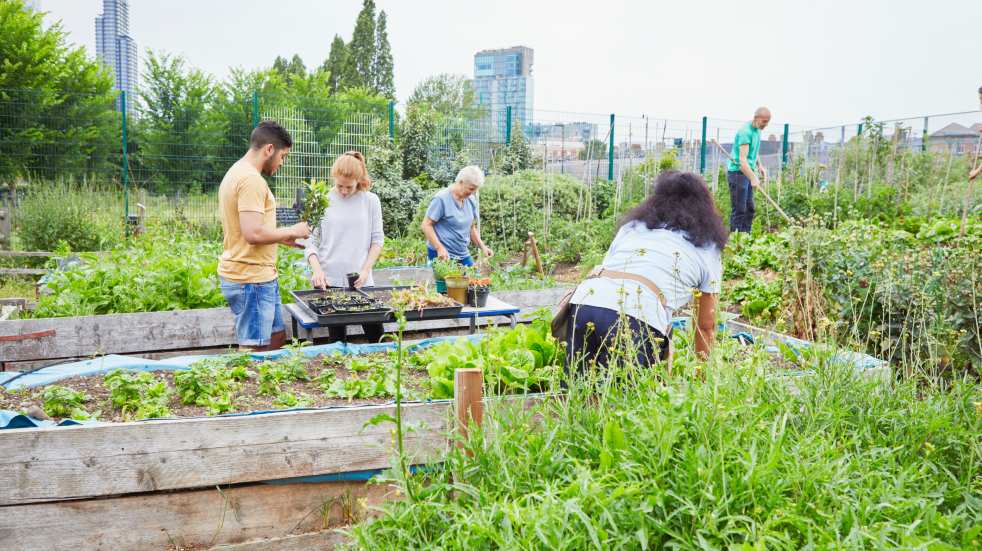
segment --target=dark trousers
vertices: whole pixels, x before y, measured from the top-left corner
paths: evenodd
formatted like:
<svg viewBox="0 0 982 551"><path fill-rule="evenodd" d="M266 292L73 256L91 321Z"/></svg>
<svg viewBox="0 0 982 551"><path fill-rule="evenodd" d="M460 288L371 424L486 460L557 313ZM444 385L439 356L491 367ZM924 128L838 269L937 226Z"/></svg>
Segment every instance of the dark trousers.
<svg viewBox="0 0 982 551"><path fill-rule="evenodd" d="M660 331L637 319L630 316L621 316L618 311L599 307L573 304L567 330L566 342L567 346L567 369L575 368L582 371L585 365L595 361L598 366L608 367L610 349L614 346L616 336L625 322L629 330L632 347L636 352L635 359L639 365L649 367L661 360L667 360L669 353L669 341Z"/></svg>
<svg viewBox="0 0 982 551"><path fill-rule="evenodd" d="M728 171L727 176L731 201L730 226L731 232L750 232L755 212L755 206L752 187L749 178L740 171Z"/></svg>
<svg viewBox="0 0 982 551"><path fill-rule="evenodd" d="M378 343L384 334L383 323L367 323L361 325L364 334L369 343ZM334 326L328 326L328 341L332 343L342 341L347 342L347 325L336 325Z"/></svg>

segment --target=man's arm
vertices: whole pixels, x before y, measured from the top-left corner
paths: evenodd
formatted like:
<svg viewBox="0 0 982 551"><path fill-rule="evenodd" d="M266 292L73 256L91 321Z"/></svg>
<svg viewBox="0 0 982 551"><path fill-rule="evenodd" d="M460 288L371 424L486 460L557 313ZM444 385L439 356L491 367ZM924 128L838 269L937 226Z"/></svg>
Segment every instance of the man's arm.
<svg viewBox="0 0 982 551"><path fill-rule="evenodd" d="M263 224L263 213L242 210L239 214L240 229L246 242L252 245L262 245L280 243L292 246L297 246L296 239L302 239L308 237L312 231L306 222L300 222L291 226L272 229L266 228Z"/></svg>
<svg viewBox="0 0 982 551"><path fill-rule="evenodd" d="M741 172L749 179L752 186L755 187L759 187L760 183L757 174L750 165L748 161L749 149L749 144L741 144L739 147L739 157Z"/></svg>

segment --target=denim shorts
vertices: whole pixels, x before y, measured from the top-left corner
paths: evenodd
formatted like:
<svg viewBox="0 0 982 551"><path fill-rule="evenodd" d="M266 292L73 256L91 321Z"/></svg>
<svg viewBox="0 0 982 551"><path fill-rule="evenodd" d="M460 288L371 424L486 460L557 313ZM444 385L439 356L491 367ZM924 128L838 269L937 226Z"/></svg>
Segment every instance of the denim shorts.
<svg viewBox="0 0 982 551"><path fill-rule="evenodd" d="M236 340L240 346L260 347L270 344L272 334L285 330L281 312L281 302L277 279L263 283L236 283L220 278L221 291L235 316L235 324Z"/></svg>

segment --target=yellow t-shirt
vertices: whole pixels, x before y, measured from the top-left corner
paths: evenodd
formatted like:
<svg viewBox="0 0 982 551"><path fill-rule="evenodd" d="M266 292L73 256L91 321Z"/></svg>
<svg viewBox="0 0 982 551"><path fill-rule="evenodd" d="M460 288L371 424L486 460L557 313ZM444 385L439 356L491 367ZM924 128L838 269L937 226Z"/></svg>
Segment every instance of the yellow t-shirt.
<svg viewBox="0 0 982 551"><path fill-rule="evenodd" d="M227 172L221 183L219 190L219 213L224 233L223 246L224 250L218 266L218 275L229 281L239 283L262 283L271 281L276 278L276 266L277 244L253 245L247 242L242 233L239 218L239 212L257 212L263 214L262 221L264 227L271 230L276 228L276 206L275 199L267 184L256 168L244 160L238 160Z"/></svg>

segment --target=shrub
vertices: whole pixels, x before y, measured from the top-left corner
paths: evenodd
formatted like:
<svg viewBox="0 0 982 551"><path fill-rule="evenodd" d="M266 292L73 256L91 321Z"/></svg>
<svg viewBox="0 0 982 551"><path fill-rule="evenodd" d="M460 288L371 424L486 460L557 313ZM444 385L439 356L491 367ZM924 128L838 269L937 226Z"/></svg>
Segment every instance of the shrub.
<svg viewBox="0 0 982 551"><path fill-rule="evenodd" d="M26 250L50 251L56 249L62 241L74 250L83 251L97 251L109 249L123 240L123 221L122 193L117 189L66 182L38 182L33 184L15 212L15 221L20 242Z"/></svg>
<svg viewBox="0 0 982 551"><path fill-rule="evenodd" d="M424 192L414 180L399 180L392 182L381 181L372 187L372 191L378 195L381 203L384 229L387 236L398 237L405 236L413 230L414 216L419 205L423 201Z"/></svg>

